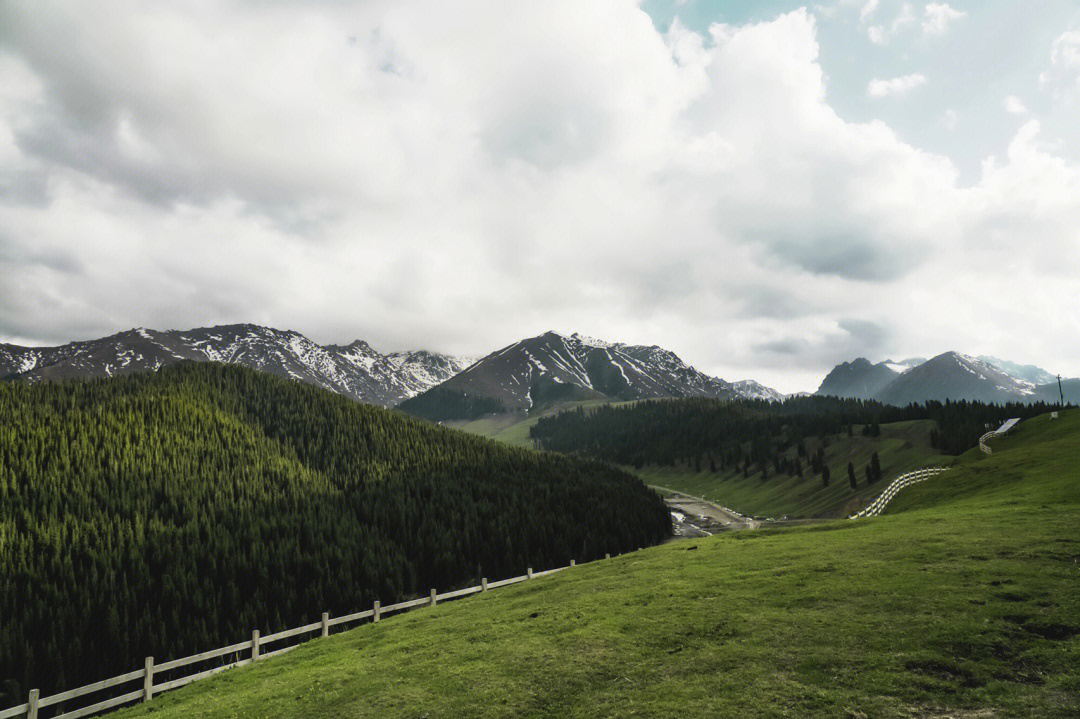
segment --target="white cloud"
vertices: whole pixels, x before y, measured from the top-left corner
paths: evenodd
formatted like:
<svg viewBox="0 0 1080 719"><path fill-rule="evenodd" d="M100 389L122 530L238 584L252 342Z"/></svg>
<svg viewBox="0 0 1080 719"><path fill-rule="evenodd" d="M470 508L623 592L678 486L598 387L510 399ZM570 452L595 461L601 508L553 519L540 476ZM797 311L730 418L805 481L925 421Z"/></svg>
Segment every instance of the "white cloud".
<svg viewBox="0 0 1080 719"><path fill-rule="evenodd" d="M896 33L905 27L914 24L916 19L914 13L912 4L905 2L902 6L900 11L890 27L892 33Z"/></svg>
<svg viewBox="0 0 1080 719"><path fill-rule="evenodd" d="M172 7L134 3L115 7L6 3L0 22L0 335L44 342L88 338L130 326L186 327L226 321L256 321L300 330L323 342L366 338L381 349L416 346L478 354L551 327L668 346L699 367L729 377L754 377L788 390L813 388L830 365L853 354L910 354L955 349L990 352L1022 359L1037 351L1061 365L1080 355L1078 319L1060 312L1042 335L1032 334L1058 306L1078 304L1075 260L1050 262L1056 251L1075 245L1080 172L1038 145L1038 126L1024 126L1003 164L988 163L976 187L961 189L950 160L905 144L884 122L848 123L828 103L814 17L800 10L755 25L714 25L707 39L675 22L664 36L634 3L556 4L288 3L239 2ZM94 38L124 38L104 46Z"/></svg>
<svg viewBox="0 0 1080 719"><path fill-rule="evenodd" d="M1039 75L1040 88L1051 89L1056 97L1068 97L1080 90L1080 30L1070 30L1064 32L1055 39L1051 48L1051 60L1050 67Z"/></svg>
<svg viewBox="0 0 1080 719"><path fill-rule="evenodd" d="M955 129L959 121L959 115L952 109L947 109L941 118L941 123L945 128L951 131Z"/></svg>
<svg viewBox="0 0 1080 719"><path fill-rule="evenodd" d="M875 98L881 98L891 96L901 96L924 84L926 80L926 76L917 73L907 75L886 80L876 78L870 81L868 88L868 96Z"/></svg>
<svg viewBox="0 0 1080 719"><path fill-rule="evenodd" d="M1028 111L1021 99L1014 95L1010 95L1005 98L1004 105L1007 112L1016 115L1026 114Z"/></svg>
<svg viewBox="0 0 1080 719"><path fill-rule="evenodd" d="M916 22L916 18L912 5L905 2L894 19L887 27L883 24L871 26L867 30L870 41L879 45L886 45L891 39L902 31Z"/></svg>
<svg viewBox="0 0 1080 719"><path fill-rule="evenodd" d="M860 12L860 19L864 21L869 17L872 16L879 6L879 0L868 0L863 6Z"/></svg>
<svg viewBox="0 0 1080 719"><path fill-rule="evenodd" d="M930 34L941 34L945 32L951 23L965 16L965 12L956 10L946 3L932 3L926 4L922 26L925 33Z"/></svg>

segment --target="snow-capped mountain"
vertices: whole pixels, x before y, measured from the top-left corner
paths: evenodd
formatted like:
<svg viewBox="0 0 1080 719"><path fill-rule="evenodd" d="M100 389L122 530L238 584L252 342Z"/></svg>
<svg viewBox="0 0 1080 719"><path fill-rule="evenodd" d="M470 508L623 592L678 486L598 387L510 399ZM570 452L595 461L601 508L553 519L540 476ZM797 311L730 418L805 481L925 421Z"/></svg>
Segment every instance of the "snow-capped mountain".
<svg viewBox="0 0 1080 719"><path fill-rule="evenodd" d="M1037 385L1056 383L1056 375L1034 365L1023 365L991 356L980 355L976 358L1004 372L1017 379L1033 383Z"/></svg>
<svg viewBox="0 0 1080 719"><path fill-rule="evenodd" d="M784 401L788 396L762 384L754 380L741 380L730 383L737 396L750 399L760 399L770 401Z"/></svg>
<svg viewBox="0 0 1080 719"><path fill-rule="evenodd" d="M528 411L566 400L595 399L625 400L670 397L715 397L766 396L780 398L779 393L755 383L743 383L742 388L698 371L668 350L655 346L629 345L598 340L577 334L566 336L552 331L536 337L525 339L492 353L427 393L403 403L400 408L425 416L441 419L455 418L455 408L465 408L464 398L481 399L506 411Z"/></svg>
<svg viewBox="0 0 1080 719"><path fill-rule="evenodd" d="M470 364L469 360L422 351L380 354L362 340L345 346L321 346L297 332L244 324L179 331L134 329L96 340L43 348L0 344L0 377L12 376L30 381L79 377L102 377L134 372L154 370L164 365L183 360L235 363L316 385L366 403L390 406L426 390L459 372Z"/></svg>
<svg viewBox="0 0 1080 719"><path fill-rule="evenodd" d="M880 364L883 364L897 373L903 373L926 362L925 358L917 357L899 361L887 360Z"/></svg>
<svg viewBox="0 0 1080 719"><path fill-rule="evenodd" d="M890 404L905 405L911 402L924 402L928 400L961 399L991 402L1030 401L1036 393L1036 384L1017 379L977 358L955 352L946 352L900 375L881 392L879 398Z"/></svg>
<svg viewBox="0 0 1080 719"><path fill-rule="evenodd" d="M929 360L913 359L898 363L887 361L875 365L862 358L836 366L823 381L817 394L878 400L889 404L900 405L937 400L971 400L1000 403L1013 402L1058 401L1058 387L1054 376L1033 366L1021 366L1001 360L992 361L955 352L946 352ZM1077 381L1069 380L1063 384L1067 395ZM1051 378L1051 382L1039 383L1029 380L1029 376L1039 379Z"/></svg>

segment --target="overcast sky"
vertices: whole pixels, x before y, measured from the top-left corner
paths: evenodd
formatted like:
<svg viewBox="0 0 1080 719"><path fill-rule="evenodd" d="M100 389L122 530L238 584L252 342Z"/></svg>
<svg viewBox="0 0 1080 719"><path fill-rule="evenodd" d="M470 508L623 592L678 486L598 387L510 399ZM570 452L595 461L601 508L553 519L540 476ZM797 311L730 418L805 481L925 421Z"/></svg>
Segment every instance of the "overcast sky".
<svg viewBox="0 0 1080 719"><path fill-rule="evenodd" d="M841 0L806 6L786 2L312 2L2 2L0 6L0 341L45 345L97 337L140 325L162 329L248 321L297 330L322 343L366 339L379 350L420 347L475 356L549 329L667 347L701 369L730 380L753 378L784 391L813 390L832 364L861 355L876 361L955 350L1001 357L1080 377L1080 9L1074 0L1031 2Z"/></svg>

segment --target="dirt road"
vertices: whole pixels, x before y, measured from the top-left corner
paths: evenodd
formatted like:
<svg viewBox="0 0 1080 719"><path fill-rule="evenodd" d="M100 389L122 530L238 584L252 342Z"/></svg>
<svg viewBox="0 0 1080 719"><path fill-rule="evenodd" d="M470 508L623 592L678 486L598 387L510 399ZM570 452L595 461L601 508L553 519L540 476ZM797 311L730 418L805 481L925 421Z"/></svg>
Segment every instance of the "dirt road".
<svg viewBox="0 0 1080 719"><path fill-rule="evenodd" d="M669 494L664 498L675 521L674 533L676 537L709 536L721 531L757 528L761 523L757 520L746 517L734 511L700 498L663 487L655 487Z"/></svg>

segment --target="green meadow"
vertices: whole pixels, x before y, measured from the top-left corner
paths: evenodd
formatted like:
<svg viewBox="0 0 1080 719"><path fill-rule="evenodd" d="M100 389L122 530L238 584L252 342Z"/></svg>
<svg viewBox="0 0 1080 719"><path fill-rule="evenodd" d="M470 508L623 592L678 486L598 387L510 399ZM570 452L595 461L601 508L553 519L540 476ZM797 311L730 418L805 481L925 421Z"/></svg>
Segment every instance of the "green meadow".
<svg viewBox="0 0 1080 719"><path fill-rule="evenodd" d="M222 674L124 711L117 717L429 717L1076 717L1080 712L1080 410L1053 421L1041 416L1021 424L1013 436L996 440L993 456L962 455L952 471L902 492L881 518L729 533L701 540L683 540L606 560L309 642L288 655Z"/></svg>

